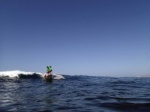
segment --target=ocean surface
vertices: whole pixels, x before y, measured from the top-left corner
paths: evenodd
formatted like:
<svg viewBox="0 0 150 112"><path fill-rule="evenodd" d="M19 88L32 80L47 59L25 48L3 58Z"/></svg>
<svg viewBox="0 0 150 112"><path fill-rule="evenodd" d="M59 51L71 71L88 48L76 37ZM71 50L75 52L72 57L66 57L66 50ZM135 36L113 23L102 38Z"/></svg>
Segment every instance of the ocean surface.
<svg viewBox="0 0 150 112"><path fill-rule="evenodd" d="M66 78L62 80L53 80L52 83L44 81L39 75L35 73L30 75L26 74L19 74L18 77L10 77L8 74L6 77L5 73L1 73L0 76L0 112L150 112L150 78L132 77L110 77L88 76L85 75L81 76L76 76L62 75Z"/></svg>

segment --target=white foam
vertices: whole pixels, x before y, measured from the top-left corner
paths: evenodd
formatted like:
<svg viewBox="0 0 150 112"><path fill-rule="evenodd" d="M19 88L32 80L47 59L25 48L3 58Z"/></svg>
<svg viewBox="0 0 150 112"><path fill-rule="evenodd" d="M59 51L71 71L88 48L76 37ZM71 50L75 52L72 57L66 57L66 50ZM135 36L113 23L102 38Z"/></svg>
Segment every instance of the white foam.
<svg viewBox="0 0 150 112"><path fill-rule="evenodd" d="M21 74L28 75L32 75L36 72L28 72L16 70L12 71L0 71L0 77L4 77L2 76L6 77L10 77L13 78L14 77L18 77L20 73ZM35 73L38 74L42 75L42 73Z"/></svg>
<svg viewBox="0 0 150 112"><path fill-rule="evenodd" d="M65 79L62 75L58 74L53 74L54 78L54 79L58 80L61 79Z"/></svg>
<svg viewBox="0 0 150 112"><path fill-rule="evenodd" d="M39 74L42 78L44 75L44 73L34 72L27 72L23 71L16 70L12 71L0 71L0 77L8 77L12 78L15 77L19 77L19 74L28 75L33 75L34 73ZM55 77L53 78L57 80L64 79L65 79L62 75L58 74L51 74Z"/></svg>

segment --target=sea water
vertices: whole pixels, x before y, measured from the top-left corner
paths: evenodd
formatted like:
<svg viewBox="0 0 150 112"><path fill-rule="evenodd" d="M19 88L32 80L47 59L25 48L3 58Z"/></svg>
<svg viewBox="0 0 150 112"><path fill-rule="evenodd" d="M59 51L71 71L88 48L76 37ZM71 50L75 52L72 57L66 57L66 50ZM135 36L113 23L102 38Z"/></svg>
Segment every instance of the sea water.
<svg viewBox="0 0 150 112"><path fill-rule="evenodd" d="M17 77L12 77L6 76L4 72L2 77L2 74L0 74L0 112L150 112L150 78L124 77L121 78L117 77L111 77L89 76L84 75L82 76L78 76L62 75L66 78L62 80L55 80L51 83L49 82L45 82L39 75L35 73L34 74L28 73L31 75L25 74L21 74Z"/></svg>

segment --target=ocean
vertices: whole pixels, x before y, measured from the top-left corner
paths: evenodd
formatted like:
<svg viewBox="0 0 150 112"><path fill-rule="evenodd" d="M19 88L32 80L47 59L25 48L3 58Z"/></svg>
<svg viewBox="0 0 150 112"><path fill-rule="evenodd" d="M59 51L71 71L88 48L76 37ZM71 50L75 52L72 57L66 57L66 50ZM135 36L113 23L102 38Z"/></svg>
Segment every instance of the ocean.
<svg viewBox="0 0 150 112"><path fill-rule="evenodd" d="M63 75L64 79L55 79L52 83L44 81L40 76L42 74L34 73L20 73L15 74L11 73L11 75L4 72L2 74L0 71L0 112L150 112L150 78L134 77L107 77L79 75Z"/></svg>

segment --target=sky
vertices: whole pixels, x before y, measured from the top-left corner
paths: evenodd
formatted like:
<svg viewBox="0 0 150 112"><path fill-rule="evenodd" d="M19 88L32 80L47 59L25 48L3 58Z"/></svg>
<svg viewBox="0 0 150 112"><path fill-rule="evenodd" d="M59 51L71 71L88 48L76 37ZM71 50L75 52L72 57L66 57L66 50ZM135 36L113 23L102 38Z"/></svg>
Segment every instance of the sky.
<svg viewBox="0 0 150 112"><path fill-rule="evenodd" d="M57 73L69 75L88 75L111 76L132 76L150 74L150 0L0 0L0 71L17 70L39 72L46 72L46 66L50 64L53 68L53 73Z"/></svg>

